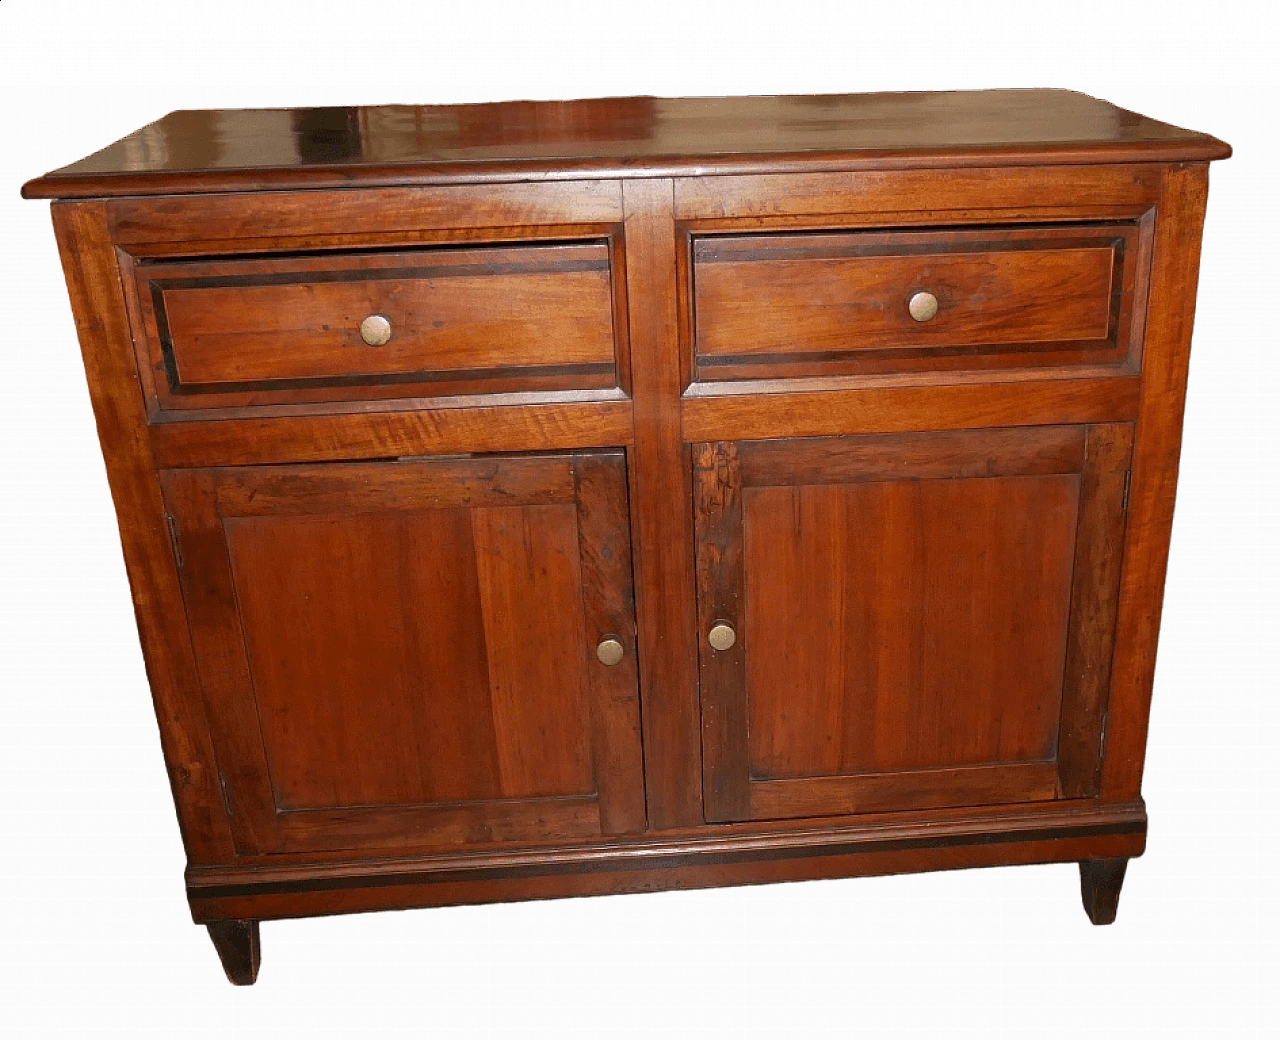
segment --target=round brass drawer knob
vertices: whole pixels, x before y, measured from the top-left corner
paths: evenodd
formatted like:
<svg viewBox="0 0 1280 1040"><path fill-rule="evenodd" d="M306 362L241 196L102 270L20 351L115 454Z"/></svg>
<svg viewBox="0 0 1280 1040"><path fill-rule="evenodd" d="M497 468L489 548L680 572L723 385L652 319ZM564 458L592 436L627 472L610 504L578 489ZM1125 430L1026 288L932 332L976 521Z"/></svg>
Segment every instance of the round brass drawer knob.
<svg viewBox="0 0 1280 1040"><path fill-rule="evenodd" d="M596 649L596 655L600 662L609 667L616 665L622 661L625 654L625 648L617 636L609 635L601 640Z"/></svg>
<svg viewBox="0 0 1280 1040"><path fill-rule="evenodd" d="M939 308L938 300L932 293L921 291L912 295L908 302L908 309L911 316L916 322L927 322L935 317Z"/></svg>
<svg viewBox="0 0 1280 1040"><path fill-rule="evenodd" d="M361 322L360 329L361 336L365 343L371 346L382 346L390 340L392 333L392 328L389 319L379 313L367 317Z"/></svg>
<svg viewBox="0 0 1280 1040"><path fill-rule="evenodd" d="M725 622L717 622L710 630L708 634L708 642L715 651L726 651L735 645L736 639L736 633L733 627Z"/></svg>

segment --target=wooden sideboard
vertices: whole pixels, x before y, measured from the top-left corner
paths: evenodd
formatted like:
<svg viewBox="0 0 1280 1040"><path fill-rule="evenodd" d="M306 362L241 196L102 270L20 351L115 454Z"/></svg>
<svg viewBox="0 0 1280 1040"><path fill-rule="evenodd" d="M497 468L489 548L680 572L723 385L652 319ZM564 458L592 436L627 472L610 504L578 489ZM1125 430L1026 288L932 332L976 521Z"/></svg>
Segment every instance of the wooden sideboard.
<svg viewBox="0 0 1280 1040"><path fill-rule="evenodd" d="M1079 861L1085 910L1098 925L1112 921L1127 860L1143 852L1147 822L1140 786L1175 487L1208 167L1228 146L1067 91L723 99L628 99L459 106L174 113L85 160L27 184L26 196L51 199L187 858L186 891L234 983L256 979L259 920L301 915L1022 863Z"/></svg>

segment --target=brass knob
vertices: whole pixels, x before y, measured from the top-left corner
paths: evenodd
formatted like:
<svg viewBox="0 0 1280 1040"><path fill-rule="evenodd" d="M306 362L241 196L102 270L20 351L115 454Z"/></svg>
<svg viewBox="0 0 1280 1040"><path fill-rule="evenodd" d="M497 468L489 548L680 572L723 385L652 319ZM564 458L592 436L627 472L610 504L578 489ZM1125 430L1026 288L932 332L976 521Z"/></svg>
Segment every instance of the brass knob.
<svg viewBox="0 0 1280 1040"><path fill-rule="evenodd" d="M936 316L939 307L937 298L931 293L926 291L921 291L912 295L908 302L908 309L912 318L918 322L927 322Z"/></svg>
<svg viewBox="0 0 1280 1040"><path fill-rule="evenodd" d="M600 662L607 666L614 666L621 662L625 654L625 648L619 639L613 635L607 635L597 644L596 655Z"/></svg>
<svg viewBox="0 0 1280 1040"><path fill-rule="evenodd" d="M382 346L390 340L392 333L392 328L389 319L379 313L367 317L361 322L360 329L361 336L365 343L371 346Z"/></svg>
<svg viewBox="0 0 1280 1040"><path fill-rule="evenodd" d="M715 651L725 651L731 648L736 643L736 633L733 627L729 623L721 621L713 625L708 634L708 642Z"/></svg>

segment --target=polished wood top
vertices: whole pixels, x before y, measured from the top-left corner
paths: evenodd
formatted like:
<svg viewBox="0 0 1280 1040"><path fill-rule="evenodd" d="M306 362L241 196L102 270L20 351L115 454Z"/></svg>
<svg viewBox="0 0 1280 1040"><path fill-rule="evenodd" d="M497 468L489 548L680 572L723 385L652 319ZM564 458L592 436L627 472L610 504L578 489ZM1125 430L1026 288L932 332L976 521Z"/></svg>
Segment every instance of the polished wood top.
<svg viewBox="0 0 1280 1040"><path fill-rule="evenodd" d="M91 156L25 185L25 197L71 197L227 191L269 188L493 182L590 176L646 176L834 170L1223 159L1231 148L1212 137L1159 122L1077 93L1059 90L1000 90L965 92L678 99L634 98L455 105L175 112Z"/></svg>

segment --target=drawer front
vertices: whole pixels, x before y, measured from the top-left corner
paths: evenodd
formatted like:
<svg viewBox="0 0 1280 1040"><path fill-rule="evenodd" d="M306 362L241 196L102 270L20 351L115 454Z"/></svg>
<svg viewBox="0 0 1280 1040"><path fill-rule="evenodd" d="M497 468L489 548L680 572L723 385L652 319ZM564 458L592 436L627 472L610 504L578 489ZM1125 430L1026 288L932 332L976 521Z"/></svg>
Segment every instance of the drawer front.
<svg viewBox="0 0 1280 1040"><path fill-rule="evenodd" d="M762 376L1124 362L1133 353L1133 306L1138 286L1138 225L1094 225L1063 228L992 228L950 231L777 234L696 238L693 244L696 359L700 379L726 379Z"/></svg>
<svg viewBox="0 0 1280 1040"><path fill-rule="evenodd" d="M598 387L616 385L614 311L607 244L595 243L431 250L274 259L140 264L137 269L139 300L157 394L162 407L173 408L521 389Z"/></svg>

